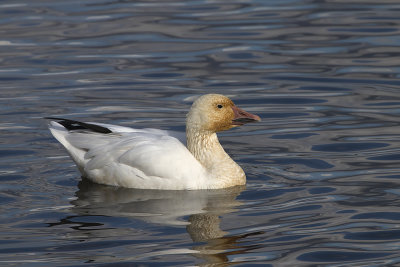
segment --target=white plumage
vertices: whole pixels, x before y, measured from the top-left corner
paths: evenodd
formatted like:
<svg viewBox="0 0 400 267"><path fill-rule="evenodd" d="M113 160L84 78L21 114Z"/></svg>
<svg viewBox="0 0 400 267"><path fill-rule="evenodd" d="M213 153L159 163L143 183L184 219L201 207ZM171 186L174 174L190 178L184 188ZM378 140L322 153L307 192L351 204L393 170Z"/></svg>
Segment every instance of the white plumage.
<svg viewBox="0 0 400 267"><path fill-rule="evenodd" d="M82 175L97 183L131 188L148 189L181 190L225 188L245 183L245 176L242 170L226 153L218 141L215 132L228 129L248 122L260 120L258 116L246 112L236 107L231 100L221 95L210 94L200 97L193 105L188 115L186 132L187 136L188 148L168 131L153 129L136 129L106 124L82 123L74 121L59 119L59 123L51 120L49 128L56 139L64 146L78 166ZM90 128L94 125L102 127L107 133Z"/></svg>

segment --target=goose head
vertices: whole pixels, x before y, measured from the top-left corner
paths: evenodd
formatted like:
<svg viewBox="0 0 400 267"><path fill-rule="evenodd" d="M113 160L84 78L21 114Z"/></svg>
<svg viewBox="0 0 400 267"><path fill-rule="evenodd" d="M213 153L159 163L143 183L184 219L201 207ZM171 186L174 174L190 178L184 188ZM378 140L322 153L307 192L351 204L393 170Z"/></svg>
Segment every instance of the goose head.
<svg viewBox="0 0 400 267"><path fill-rule="evenodd" d="M232 100L225 96L218 94L208 94L200 97L194 102L187 116L187 129L205 132L209 132L213 133L230 129L234 127L240 126L246 123L260 121L260 117L245 111L237 107Z"/></svg>

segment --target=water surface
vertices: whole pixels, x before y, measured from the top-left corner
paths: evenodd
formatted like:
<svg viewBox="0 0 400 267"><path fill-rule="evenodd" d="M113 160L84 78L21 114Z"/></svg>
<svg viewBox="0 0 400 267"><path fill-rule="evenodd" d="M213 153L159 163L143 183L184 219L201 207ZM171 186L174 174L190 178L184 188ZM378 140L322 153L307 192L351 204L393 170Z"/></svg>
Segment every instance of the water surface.
<svg viewBox="0 0 400 267"><path fill-rule="evenodd" d="M260 1L254 0L216 1L127 1L83 0L76 1L14 0L0 2L0 159L0 241L0 266L160 266L227 265L300 266L389 266L400 262L400 191L399 187L400 131L399 121L400 105L399 3L395 1ZM220 93L230 96L237 105L262 117L263 121L219 134L226 151L244 168L248 178L247 186L223 190L166 192L117 188L93 184L82 179L68 155L49 133L43 116L51 116L132 126L184 131L185 115L194 98L205 93Z"/></svg>

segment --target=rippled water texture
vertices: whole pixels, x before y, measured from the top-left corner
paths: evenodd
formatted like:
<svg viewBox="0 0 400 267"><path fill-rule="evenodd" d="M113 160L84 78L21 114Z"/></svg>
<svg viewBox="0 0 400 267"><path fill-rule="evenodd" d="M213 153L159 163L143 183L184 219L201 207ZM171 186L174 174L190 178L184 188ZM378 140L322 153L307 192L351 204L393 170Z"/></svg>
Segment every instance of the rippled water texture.
<svg viewBox="0 0 400 267"><path fill-rule="evenodd" d="M0 2L0 187L0 266L7 266L144 266L188 266L213 264L245 266L260 264L264 266L392 266L400 262L400 167L400 139L399 135L400 91L400 3L396 1L287 0L279 1L244 0L222 1L194 1L38 0L6 0ZM56 116L137 127L151 127L183 131L186 112L197 95L213 92L227 94L241 107L262 117L263 121L222 133L220 139L227 151L245 169L248 179L247 187L211 191L165 192L108 187L82 181L76 168L64 149L52 138L42 117Z"/></svg>

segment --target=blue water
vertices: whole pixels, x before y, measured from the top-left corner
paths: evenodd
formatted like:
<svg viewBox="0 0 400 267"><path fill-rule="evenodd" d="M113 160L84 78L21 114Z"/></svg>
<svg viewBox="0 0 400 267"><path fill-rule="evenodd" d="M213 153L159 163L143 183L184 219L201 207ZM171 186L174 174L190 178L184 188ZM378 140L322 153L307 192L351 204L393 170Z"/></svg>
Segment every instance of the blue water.
<svg viewBox="0 0 400 267"><path fill-rule="evenodd" d="M400 91L400 4L396 1L305 1L298 0L276 1L239 0L227 1L128 1L106 0L53 1L39 0L3 0L0 6L0 266L252 266L393 266L400 263L400 139L399 135ZM245 126L220 134L220 139L226 150L244 169L248 178L247 187L222 190L178 192L124 189L93 184L82 179L68 155L47 130L45 115L143 128L150 127L183 131L186 113L196 96L210 92L229 95L237 105L262 117L262 122Z"/></svg>

